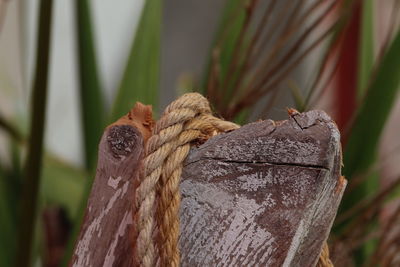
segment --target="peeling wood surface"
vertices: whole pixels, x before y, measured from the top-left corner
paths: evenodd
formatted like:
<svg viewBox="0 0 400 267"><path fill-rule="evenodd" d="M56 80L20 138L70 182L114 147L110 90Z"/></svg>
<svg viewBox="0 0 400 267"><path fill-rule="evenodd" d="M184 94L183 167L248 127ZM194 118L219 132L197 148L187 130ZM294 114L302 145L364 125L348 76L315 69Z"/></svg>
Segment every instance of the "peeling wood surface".
<svg viewBox="0 0 400 267"><path fill-rule="evenodd" d="M327 238L346 184L340 173L341 162L340 139L336 126L323 111L311 111L303 114L292 112L289 120L281 122L263 121L246 125L235 131L214 137L199 147L193 147L185 163L181 186L182 199L181 212L181 231L180 242L182 266L314 266L323 243ZM69 266L134 266L133 243L133 207L134 191L138 183L145 144L153 124L150 108L139 104L129 114L107 128L100 142L98 165L84 220Z"/></svg>
<svg viewBox="0 0 400 267"><path fill-rule="evenodd" d="M144 153L144 144L150 135L150 128L153 123L151 117L151 107L137 104L130 113L108 127L105 131L99 144L98 163L95 179L92 188L80 233L75 247L73 256L70 262L70 266L133 266L133 242L132 238L133 220L132 214L133 210L134 190L137 185L139 177L139 170Z"/></svg>
<svg viewBox="0 0 400 267"><path fill-rule="evenodd" d="M323 244L327 238L346 184L340 173L341 163L340 136L336 126L323 111L311 111L303 114L293 113L287 121L276 123L270 120L249 124L235 131L214 137L200 147L192 149L186 161L181 184L182 199L181 210L181 231L180 242L182 266L315 266Z"/></svg>

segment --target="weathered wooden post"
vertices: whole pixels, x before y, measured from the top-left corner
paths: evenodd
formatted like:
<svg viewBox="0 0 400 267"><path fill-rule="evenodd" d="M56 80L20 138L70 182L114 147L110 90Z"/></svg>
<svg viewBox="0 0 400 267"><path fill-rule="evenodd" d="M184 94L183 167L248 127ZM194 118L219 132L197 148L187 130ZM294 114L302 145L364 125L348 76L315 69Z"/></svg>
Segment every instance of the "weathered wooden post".
<svg viewBox="0 0 400 267"><path fill-rule="evenodd" d="M101 139L99 146L98 161L96 173L80 233L74 249L74 253L69 266L133 266L132 233L133 228L132 211L135 185L139 178L139 170L144 154L144 142L150 136L151 116L151 108L138 103L128 115L123 117L115 123L107 127Z"/></svg>
<svg viewBox="0 0 400 267"><path fill-rule="evenodd" d="M235 131L215 136L199 147L193 147L185 163L181 186L182 200L180 214L181 222L180 246L182 266L314 266L327 238L346 184L340 174L341 160L340 137L336 126L323 111L311 111L301 114L292 111L288 121L276 122L269 120L248 124ZM148 136L151 122L148 109L140 107L133 110L121 121L107 128L100 143L98 167L85 218L70 266L133 266L133 257L131 233L133 229L132 204L143 154L143 145Z"/></svg>
<svg viewBox="0 0 400 267"><path fill-rule="evenodd" d="M214 137L199 148L193 149L186 161L181 186L182 197L181 212L181 235L180 242L182 266L315 266L323 245L327 238L346 184L340 174L341 164L340 136L336 126L323 111L311 111L301 114L292 114L288 120L276 123L270 120L248 124L235 131Z"/></svg>

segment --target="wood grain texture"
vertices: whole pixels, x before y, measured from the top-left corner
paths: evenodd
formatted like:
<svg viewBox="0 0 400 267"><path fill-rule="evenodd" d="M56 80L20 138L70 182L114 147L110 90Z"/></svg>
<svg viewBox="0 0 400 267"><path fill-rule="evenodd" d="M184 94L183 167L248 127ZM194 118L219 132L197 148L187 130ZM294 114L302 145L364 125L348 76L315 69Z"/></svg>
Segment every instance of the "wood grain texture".
<svg viewBox="0 0 400 267"><path fill-rule="evenodd" d="M327 238L346 184L340 173L341 161L340 135L334 122L322 111L311 111L303 114L293 113L287 121L275 122L270 120L248 124L235 131L214 137L199 147L192 149L185 163L181 186L182 200L180 213L181 219L181 229L180 244L182 266L315 266L323 244Z"/></svg>
<svg viewBox="0 0 400 267"><path fill-rule="evenodd" d="M214 137L199 147L193 147L185 163L181 186L182 197L180 246L182 266L313 266L328 235L346 184L340 173L341 164L340 137L336 126L324 112L312 111L301 114L293 112L288 121L276 122L269 120L246 125L237 130ZM145 144L150 135L152 126L151 109L138 104L130 113L106 129L100 142L98 165L84 220L74 252L69 266L134 266L133 241L133 208L134 192L138 185Z"/></svg>
<svg viewBox="0 0 400 267"><path fill-rule="evenodd" d="M75 247L73 256L70 262L70 266L133 266L133 208L134 192L139 180L139 172L144 154L144 145L151 132L152 121L151 116L151 107L137 104L130 113L108 127L103 134L99 145L98 162L96 175L88 202L83 223Z"/></svg>

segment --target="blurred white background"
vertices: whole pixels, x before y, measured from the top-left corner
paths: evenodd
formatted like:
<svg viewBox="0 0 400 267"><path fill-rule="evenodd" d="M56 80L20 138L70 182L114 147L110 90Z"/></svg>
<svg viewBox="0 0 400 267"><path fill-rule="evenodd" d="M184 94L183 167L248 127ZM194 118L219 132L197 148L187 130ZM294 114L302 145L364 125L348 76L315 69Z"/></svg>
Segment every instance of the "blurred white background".
<svg viewBox="0 0 400 267"><path fill-rule="evenodd" d="M78 103L78 72L77 67L74 1L60 1L54 1L54 12L52 30L52 36L49 84L49 92L46 127L46 145L52 152L73 163L78 165L82 163L81 136L81 126ZM36 41L38 0L31 0L27 1L1 1L3 25L0 34L0 110L7 116L16 116L26 121L26 114L30 104L28 99L33 72ZM96 42L100 76L108 105L109 104L122 74L143 5L144 0L122 0L116 1L92 0L92 18ZM3 141L1 147L5 149Z"/></svg>

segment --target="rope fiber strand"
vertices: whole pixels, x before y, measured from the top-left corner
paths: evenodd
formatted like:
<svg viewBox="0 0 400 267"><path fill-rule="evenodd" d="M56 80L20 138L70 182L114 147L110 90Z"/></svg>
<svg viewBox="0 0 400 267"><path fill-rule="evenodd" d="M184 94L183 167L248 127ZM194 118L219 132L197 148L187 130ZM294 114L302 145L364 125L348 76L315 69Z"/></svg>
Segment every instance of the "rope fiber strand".
<svg viewBox="0 0 400 267"><path fill-rule="evenodd" d="M236 124L213 117L209 104L206 98L196 93L190 93L184 95L169 105L164 112L161 118L156 124L153 130L153 134L147 142L146 151L146 156L144 160L144 177L136 191L136 211L135 222L137 226L136 254L140 266L153 266L157 263L162 266L179 266L179 250L178 246L179 228L179 210L180 200L179 185L182 168L182 164L189 152L191 142L198 140L205 140L214 135L223 132L239 128ZM155 228L157 232L157 246L154 241L153 235ZM156 194L158 203L157 208L155 204Z"/></svg>
<svg viewBox="0 0 400 267"><path fill-rule="evenodd" d="M207 99L198 93L189 93L180 97L169 105L155 125L152 134L146 145L142 179L136 190L135 199L135 211L134 222L136 226L134 236L136 265L146 267L159 266L178 267L180 262L178 243L179 233L179 217L180 197L179 186L183 163L189 153L191 144L195 142L204 141L217 134L239 128L239 125L214 117ZM318 266L333 266L329 260L329 253L325 244L318 262ZM330 265L325 264L328 261Z"/></svg>

